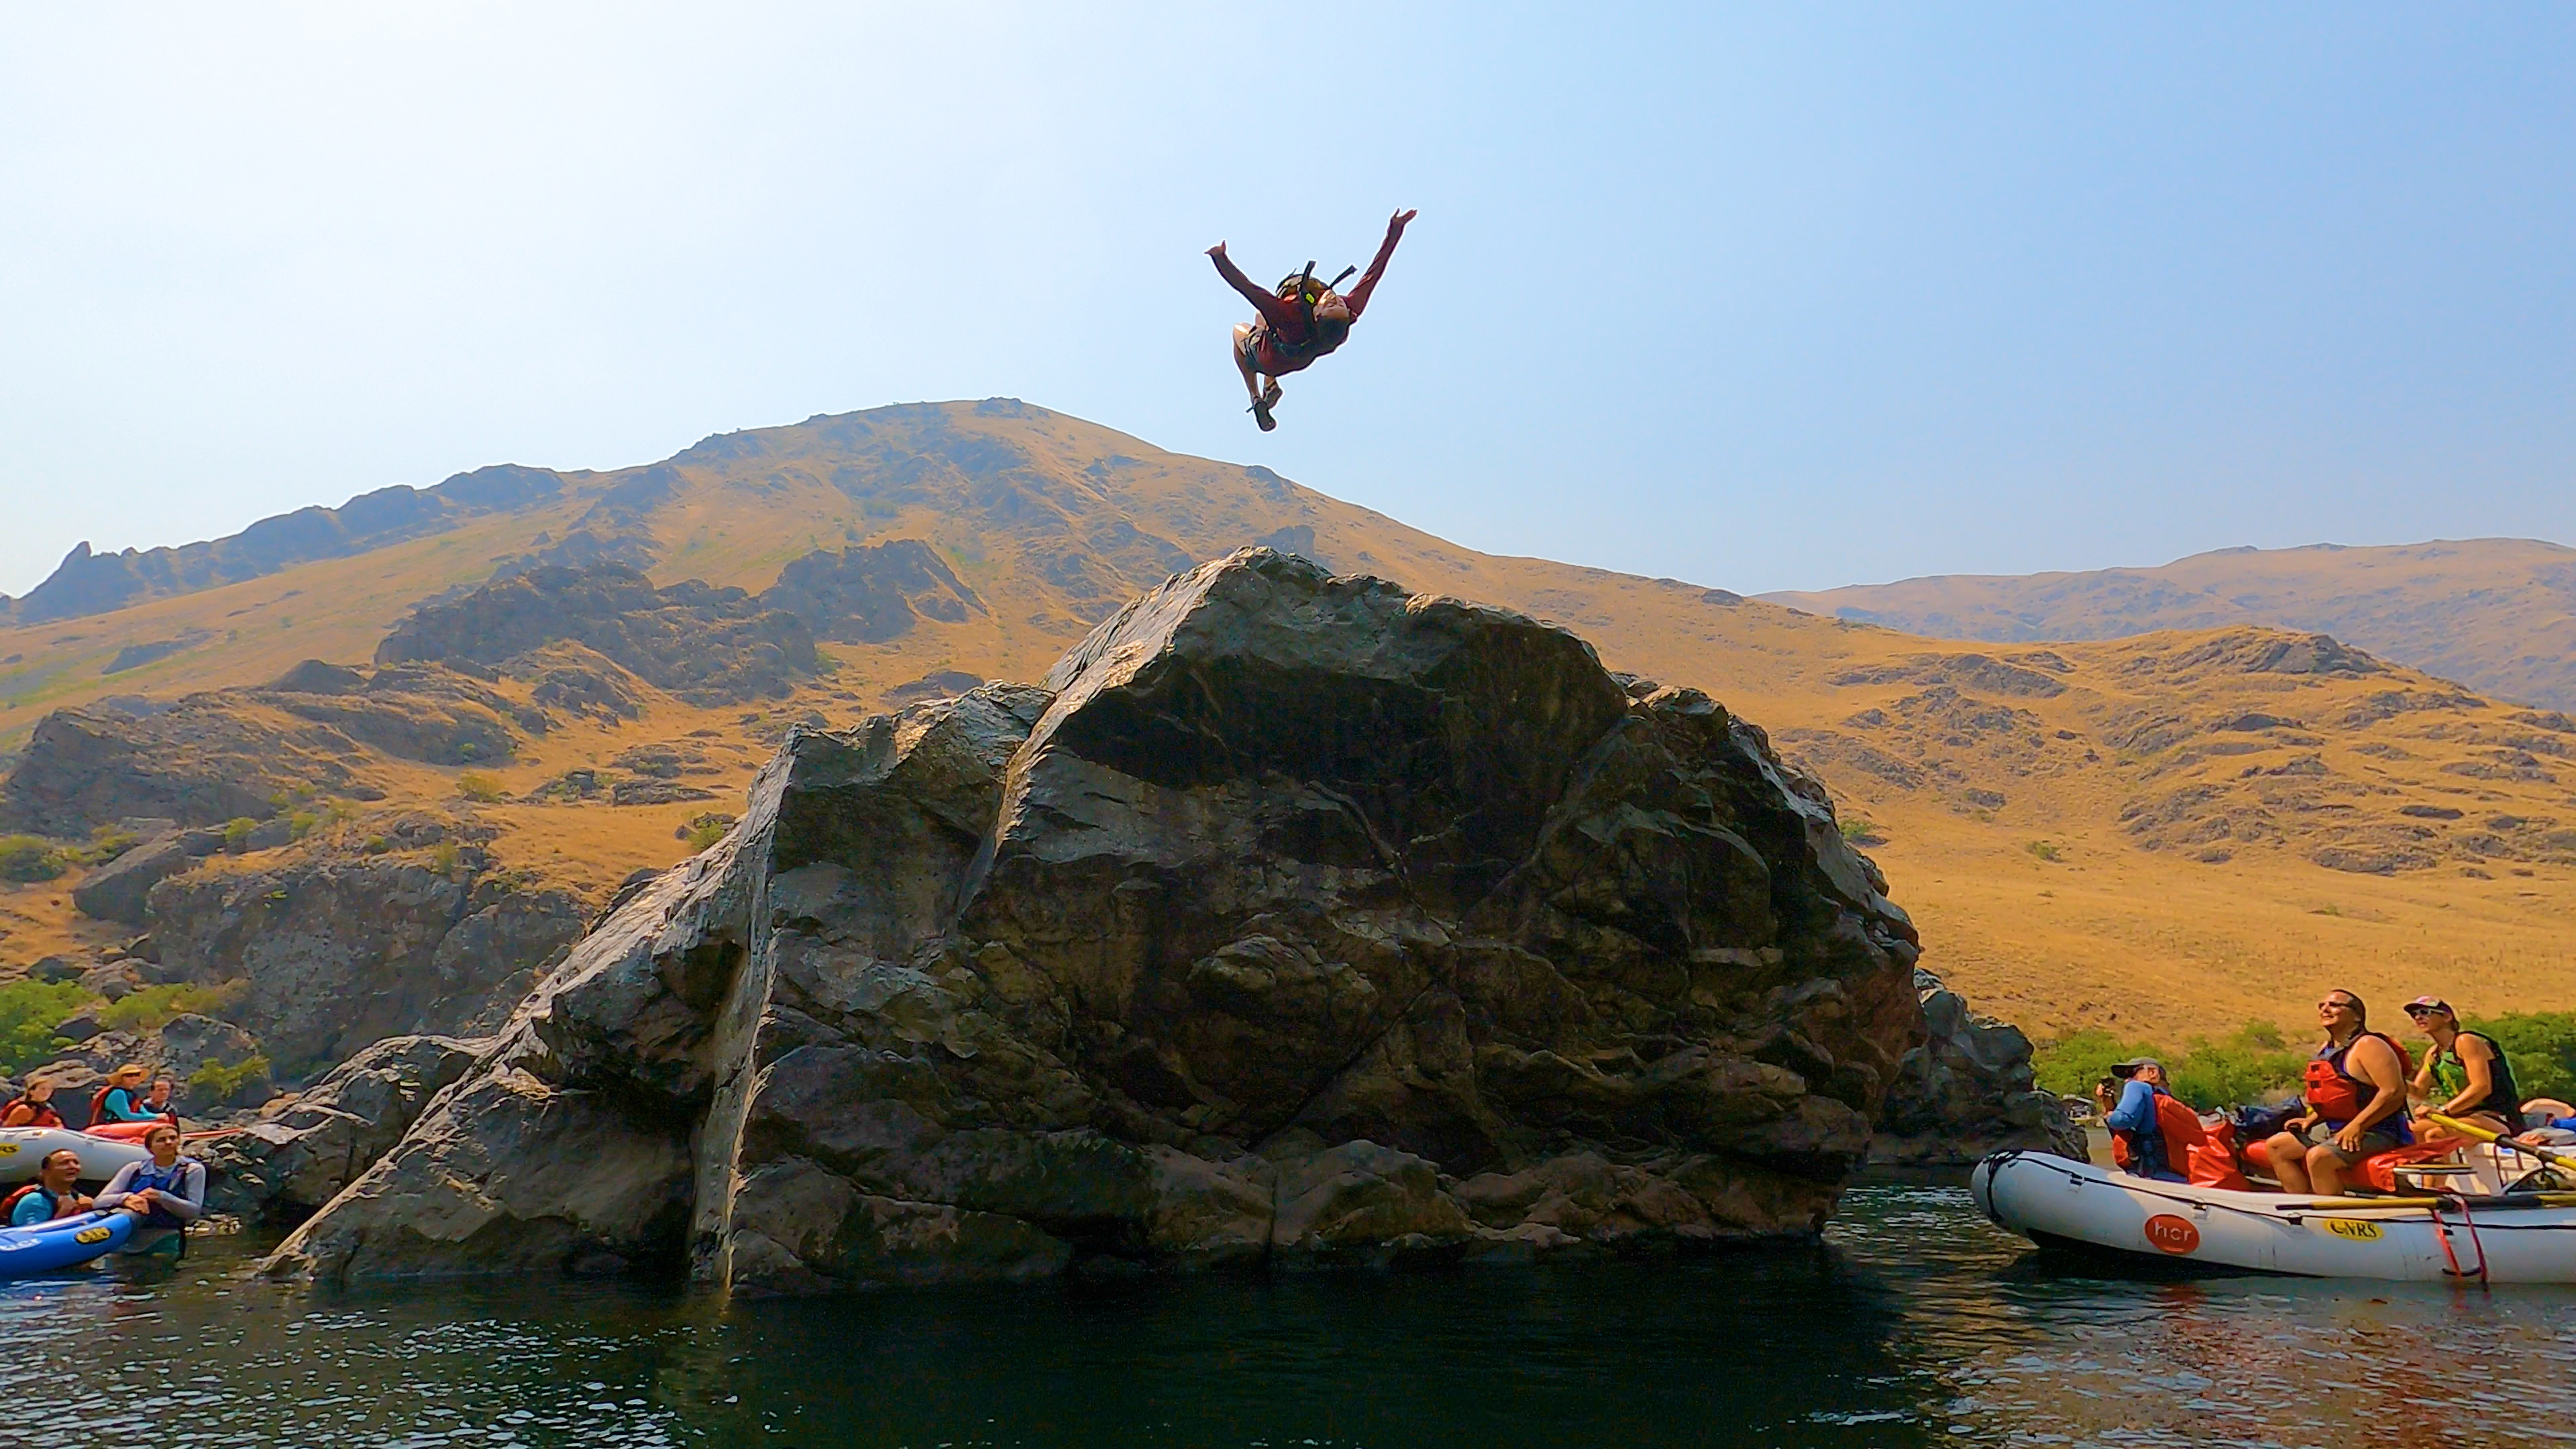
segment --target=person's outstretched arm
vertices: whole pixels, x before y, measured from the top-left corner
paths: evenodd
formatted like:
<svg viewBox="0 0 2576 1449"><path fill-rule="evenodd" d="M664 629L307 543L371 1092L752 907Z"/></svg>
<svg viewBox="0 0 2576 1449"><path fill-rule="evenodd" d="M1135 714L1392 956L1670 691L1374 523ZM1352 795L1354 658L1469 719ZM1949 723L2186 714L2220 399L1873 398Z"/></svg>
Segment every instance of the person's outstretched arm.
<svg viewBox="0 0 2576 1449"><path fill-rule="evenodd" d="M1418 214L1410 209L1394 213L1381 246L1359 281L1345 296L1351 312L1355 319L1363 312L1399 241L1407 224Z"/></svg>
<svg viewBox="0 0 2576 1449"><path fill-rule="evenodd" d="M1255 283L1230 261L1224 243L1220 242L1207 252L1221 276L1248 301L1272 328L1288 336L1303 336L1303 315L1298 307Z"/></svg>

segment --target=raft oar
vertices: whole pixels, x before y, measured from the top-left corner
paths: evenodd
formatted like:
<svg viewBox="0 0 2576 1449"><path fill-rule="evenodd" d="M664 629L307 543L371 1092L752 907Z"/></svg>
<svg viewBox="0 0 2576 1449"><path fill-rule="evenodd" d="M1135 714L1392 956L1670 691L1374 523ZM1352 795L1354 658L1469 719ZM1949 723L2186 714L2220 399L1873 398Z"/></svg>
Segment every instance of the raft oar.
<svg viewBox="0 0 2576 1449"><path fill-rule="evenodd" d="M2550 1166L2576 1173L2576 1160L2536 1146L2515 1142L2505 1135L2475 1124L2438 1113L2426 1112L2424 1118L2445 1128L2508 1150L2533 1157Z"/></svg>

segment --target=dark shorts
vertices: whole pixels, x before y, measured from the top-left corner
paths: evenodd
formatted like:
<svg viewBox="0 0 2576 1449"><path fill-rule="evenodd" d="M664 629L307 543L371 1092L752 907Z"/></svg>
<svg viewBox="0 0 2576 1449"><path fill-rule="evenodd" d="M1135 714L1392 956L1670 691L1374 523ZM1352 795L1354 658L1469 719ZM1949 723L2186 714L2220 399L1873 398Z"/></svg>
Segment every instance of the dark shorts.
<svg viewBox="0 0 2576 1449"><path fill-rule="evenodd" d="M2320 1123L2311 1126L2300 1134L2300 1139L2312 1147L2325 1147L2343 1166L2350 1166L2363 1159L2404 1145L2393 1132L2381 1129L2372 1129L2364 1133L2358 1153L2348 1154L2333 1144L2338 1127Z"/></svg>

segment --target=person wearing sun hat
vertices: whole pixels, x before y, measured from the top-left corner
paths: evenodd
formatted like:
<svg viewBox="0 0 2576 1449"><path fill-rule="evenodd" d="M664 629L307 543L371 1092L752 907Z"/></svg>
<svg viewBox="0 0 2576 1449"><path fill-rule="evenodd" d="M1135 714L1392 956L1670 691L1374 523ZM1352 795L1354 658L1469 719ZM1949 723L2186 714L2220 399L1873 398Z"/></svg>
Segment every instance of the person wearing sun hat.
<svg viewBox="0 0 2576 1449"><path fill-rule="evenodd" d="M2426 995L2409 1002L2404 1009L2412 1022L2432 1043L2410 1086L2428 1111L2508 1134L2516 1130L2521 1118L2521 1100L2503 1047L2485 1033L2463 1030L2452 1007L2442 998Z"/></svg>

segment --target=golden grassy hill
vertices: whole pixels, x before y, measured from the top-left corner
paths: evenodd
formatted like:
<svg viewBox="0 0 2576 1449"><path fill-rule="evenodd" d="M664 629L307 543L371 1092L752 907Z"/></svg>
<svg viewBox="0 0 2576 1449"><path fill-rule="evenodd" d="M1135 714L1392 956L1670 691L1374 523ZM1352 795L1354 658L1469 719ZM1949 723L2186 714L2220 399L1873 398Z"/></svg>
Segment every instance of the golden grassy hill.
<svg viewBox="0 0 2576 1449"><path fill-rule="evenodd" d="M2380 547L2314 546L2281 550L2231 549L2194 555L2160 567L2014 576L1932 576L1889 584L1763 596L1772 601L1933 637L2003 642L2104 639L2162 630L2257 625L2319 632L2506 699L2576 709L2576 549L2536 540L2482 539Z"/></svg>
<svg viewBox="0 0 2576 1449"><path fill-rule="evenodd" d="M365 833L370 814L423 803L492 831L494 856L601 900L627 872L686 854L675 834L706 809L728 809L790 720L844 723L903 699L902 686L945 672L1033 680L1103 613L1188 563L1261 541L1431 591L1501 603L1561 622L1595 642L1611 667L1704 688L1756 722L1831 786L1923 927L1929 964L1981 1002L2042 1032L2093 1023L2176 1037L2261 1016L2300 1026L2329 981L2391 1003L2429 988L2478 1009L2576 1007L2568 911L2576 896L2576 726L2303 636L2247 627L2020 650L1946 644L1666 580L1479 554L1254 468L1171 454L1109 429L1007 400L882 409L712 438L658 465L564 479L559 494L366 549L92 615L0 629L0 749L19 746L46 711L101 700L263 684L306 657L359 664L418 600L488 579L498 563L580 545L646 559L658 584L693 578L759 591L812 552L916 538L935 546L981 607L871 641L823 643L830 670L781 697L707 708L643 687L638 718L557 717L507 760L469 770L370 755L348 767L379 800L333 830ZM68 878L0 894L0 964L115 933L69 912ZM675 752L681 782L717 800L622 806L563 794L566 771L615 771L639 749ZM474 802L459 795L465 775L489 776L510 799ZM176 642L168 656L105 674L125 650ZM525 684L504 678L490 688L532 706Z"/></svg>

